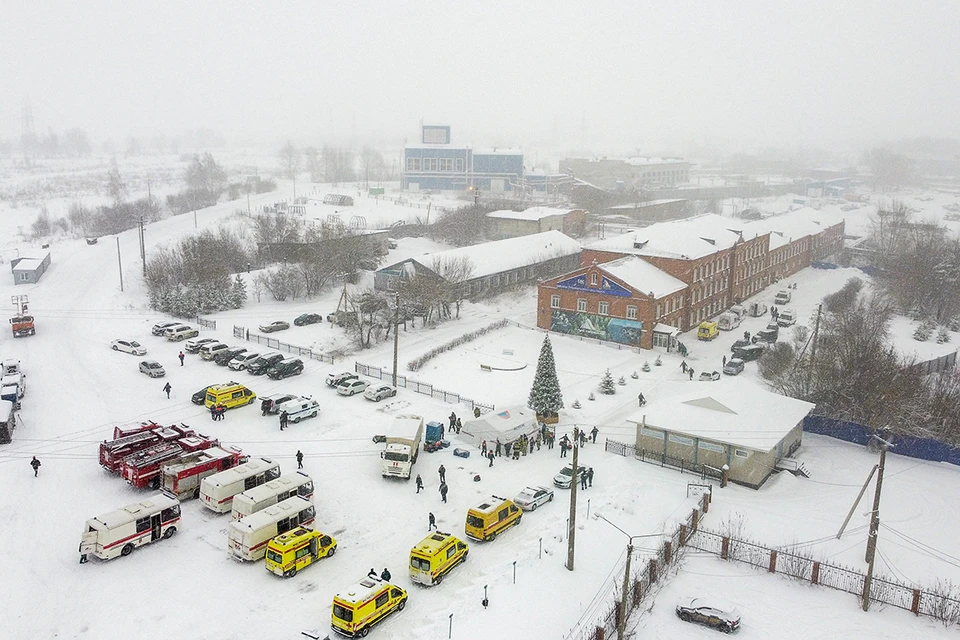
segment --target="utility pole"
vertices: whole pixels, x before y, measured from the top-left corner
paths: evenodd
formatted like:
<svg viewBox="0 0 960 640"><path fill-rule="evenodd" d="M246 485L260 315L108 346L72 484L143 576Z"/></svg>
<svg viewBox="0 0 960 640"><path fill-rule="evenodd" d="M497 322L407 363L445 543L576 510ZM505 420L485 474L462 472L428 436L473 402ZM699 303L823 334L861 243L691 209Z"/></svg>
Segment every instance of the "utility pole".
<svg viewBox="0 0 960 640"><path fill-rule="evenodd" d="M805 388L805 395L809 396L816 352L816 344L822 310L822 304L819 304L811 344L811 354L807 372Z"/></svg>
<svg viewBox="0 0 960 640"><path fill-rule="evenodd" d="M120 289L122 293L123 291L122 265L121 257L119 236L117 236L116 240L118 259L118 263L120 283Z"/></svg>
<svg viewBox="0 0 960 640"><path fill-rule="evenodd" d="M393 372L392 383L395 388L397 386L398 356L398 331L399 321L400 299L400 291L395 292L395 305L394 328L393 363Z"/></svg>
<svg viewBox="0 0 960 640"><path fill-rule="evenodd" d="M578 479L578 451L579 447L576 441L573 445L573 453L572 464L573 472L571 478L570 511L568 522L568 553L566 567L569 571L574 571L575 541L576 519L576 503Z"/></svg>
<svg viewBox="0 0 960 640"><path fill-rule="evenodd" d="M139 232L140 248L142 263L143 276L146 277L147 269L146 271L145 248L145 235L144 220L141 214L139 221Z"/></svg>
<svg viewBox="0 0 960 640"><path fill-rule="evenodd" d="M887 450L891 445L888 441L875 435L874 437L880 442L881 448L873 507L865 557L868 567L867 573L864 580L862 609L866 612L869 608L871 587L874 569L879 522L879 509L886 454Z"/></svg>
<svg viewBox="0 0 960 640"><path fill-rule="evenodd" d="M633 554L632 536L628 543L624 577L622 589L622 594L621 609L618 627L618 640L623 640L625 637L625 631L628 607L629 582L632 552Z"/></svg>

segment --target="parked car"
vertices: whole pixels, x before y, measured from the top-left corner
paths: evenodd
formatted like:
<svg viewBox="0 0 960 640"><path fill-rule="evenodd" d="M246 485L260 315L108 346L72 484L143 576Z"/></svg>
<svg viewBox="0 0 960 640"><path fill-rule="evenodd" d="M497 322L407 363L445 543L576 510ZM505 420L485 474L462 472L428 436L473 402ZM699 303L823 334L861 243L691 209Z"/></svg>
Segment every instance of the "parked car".
<svg viewBox="0 0 960 640"><path fill-rule="evenodd" d="M299 316L295 319L293 324L296 326L303 326L317 323L322 322L323 319L321 315L313 313L307 313Z"/></svg>
<svg viewBox="0 0 960 640"><path fill-rule="evenodd" d="M267 372L268 369L284 359L284 355L276 352L263 355L247 365L247 371L253 375L261 375Z"/></svg>
<svg viewBox="0 0 960 640"><path fill-rule="evenodd" d="M745 364L743 360L736 358L731 358L723 368L722 372L727 375L735 376L740 374L745 369Z"/></svg>
<svg viewBox="0 0 960 640"><path fill-rule="evenodd" d="M278 380L302 373L304 368L303 361L298 358L287 358L278 362L268 369L266 373L272 379Z"/></svg>
<svg viewBox="0 0 960 640"><path fill-rule="evenodd" d="M336 387L337 393L344 396L352 396L358 393L364 392L370 384L368 381L357 378L344 381Z"/></svg>
<svg viewBox="0 0 960 640"><path fill-rule="evenodd" d="M708 372L705 371L700 374L699 379L701 381L715 381L719 380L721 376L718 371Z"/></svg>
<svg viewBox="0 0 960 640"><path fill-rule="evenodd" d="M278 414L278 406L289 401L303 397L295 394L273 394L275 395L261 396L261 400L271 400L271 405L269 410L268 408L268 413L273 414Z"/></svg>
<svg viewBox="0 0 960 640"><path fill-rule="evenodd" d="M396 240L392 238L388 238L387 243L388 245L388 249L395 249L399 246L398 245Z"/></svg>
<svg viewBox="0 0 960 640"><path fill-rule="evenodd" d="M154 325L151 330L152 335L157 336L162 336L164 332L167 328L181 324L181 323L174 321L163 321Z"/></svg>
<svg viewBox="0 0 960 640"><path fill-rule="evenodd" d="M787 309L778 313L778 318L777 322L780 327L788 327L797 323L797 313L791 309Z"/></svg>
<svg viewBox="0 0 960 640"><path fill-rule="evenodd" d="M246 351L237 355L228 362L228 367L233 370L237 371L241 371L247 368L249 364L255 361L262 354Z"/></svg>
<svg viewBox="0 0 960 640"><path fill-rule="evenodd" d="M215 354L213 359L216 364L220 366L227 366L232 359L246 353L247 349L244 347L232 347L225 350L223 350Z"/></svg>
<svg viewBox="0 0 960 640"><path fill-rule="evenodd" d="M139 356L146 355L147 352L145 348L135 341L129 340L115 340L111 342L111 348L115 351L120 351Z"/></svg>
<svg viewBox="0 0 960 640"><path fill-rule="evenodd" d="M198 353L203 346L214 342L218 342L218 340L214 338L207 337L203 338L196 338L187 341L184 346L184 351L188 353L194 354Z"/></svg>
<svg viewBox="0 0 960 640"><path fill-rule="evenodd" d="M357 374L350 372L342 372L338 373L329 373L325 381L328 386L335 388L344 382L351 379L358 378Z"/></svg>
<svg viewBox="0 0 960 640"><path fill-rule="evenodd" d="M759 342L762 342L770 344L774 343L778 340L779 330L766 328L759 331L753 336L752 341L755 344Z"/></svg>
<svg viewBox="0 0 960 640"><path fill-rule="evenodd" d="M560 488L566 489L571 487L571 480L575 480L576 482L580 482L580 478L589 471L590 467L578 465L578 470L577 477L573 479L573 469L572 464L567 464L560 472L556 474L553 480L553 484Z"/></svg>
<svg viewBox="0 0 960 640"><path fill-rule="evenodd" d="M751 340L747 339L739 339L733 343L731 347L731 351L735 351L739 348L748 346L751 344Z"/></svg>
<svg viewBox="0 0 960 640"><path fill-rule="evenodd" d="M198 405L203 405L205 401L206 396L209 386L203 388L192 395L191 398L192 403Z"/></svg>
<svg viewBox="0 0 960 640"><path fill-rule="evenodd" d="M188 330L192 328L190 326L183 323L178 323L164 329L162 335L165 337L169 337L173 333L183 330Z"/></svg>
<svg viewBox="0 0 960 640"><path fill-rule="evenodd" d="M298 423L304 418L316 417L319 412L319 406L317 401L307 397L299 397L283 403L276 407L278 413L285 411L288 416L288 420L294 423Z"/></svg>
<svg viewBox="0 0 960 640"><path fill-rule="evenodd" d="M539 506L553 500L554 494L553 490L542 486L536 487L527 487L518 494L512 501L524 511L534 511Z"/></svg>
<svg viewBox="0 0 960 640"><path fill-rule="evenodd" d="M188 325L181 325L183 326L168 328L165 332L165 337L170 341L180 341L189 338L193 338L199 335L199 330Z"/></svg>
<svg viewBox="0 0 960 640"><path fill-rule="evenodd" d="M230 346L219 342L214 342L202 346L199 352L200 358L204 360L213 360L217 354L222 352L231 348Z"/></svg>
<svg viewBox="0 0 960 640"><path fill-rule="evenodd" d="M290 324L284 321L275 321L265 325L259 325L259 330L265 333L270 333L283 330L289 329Z"/></svg>
<svg viewBox="0 0 960 640"><path fill-rule="evenodd" d="M397 392L396 388L385 384L369 385L364 392L364 398L377 402L380 402L383 398L387 398L396 396Z"/></svg>
<svg viewBox="0 0 960 640"><path fill-rule="evenodd" d="M763 354L765 350L765 347L763 343L760 343L736 348L733 351L734 356L742 361L747 362L759 359Z"/></svg>
<svg viewBox="0 0 960 640"><path fill-rule="evenodd" d="M697 623L717 629L729 634L739 628L741 620L740 612L733 607L724 603L712 602L704 598L688 598L680 599L676 607L676 614L683 621Z"/></svg>
<svg viewBox="0 0 960 640"><path fill-rule="evenodd" d="M144 360L139 363L139 371L153 378L157 378L165 376L165 370L159 363L153 360Z"/></svg>

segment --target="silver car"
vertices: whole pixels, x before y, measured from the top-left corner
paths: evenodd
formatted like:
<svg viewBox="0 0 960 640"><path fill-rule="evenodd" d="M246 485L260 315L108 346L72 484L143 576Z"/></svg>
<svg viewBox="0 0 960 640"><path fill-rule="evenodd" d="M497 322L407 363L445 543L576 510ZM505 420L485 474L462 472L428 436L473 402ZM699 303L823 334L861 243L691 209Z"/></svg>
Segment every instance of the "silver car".
<svg viewBox="0 0 960 640"><path fill-rule="evenodd" d="M153 378L156 378L165 376L165 370L159 363L153 360L144 360L139 363L139 371Z"/></svg>
<svg viewBox="0 0 960 640"><path fill-rule="evenodd" d="M560 488L567 489L571 487L571 481L573 478L573 471L572 464L568 464L554 477L553 482L554 485ZM576 482L580 482L580 478L584 475L587 474L590 468L582 465L578 465Z"/></svg>
<svg viewBox="0 0 960 640"><path fill-rule="evenodd" d="M111 348L116 351L120 351L139 356L146 355L147 352L145 348L137 342L132 340L114 340L111 344Z"/></svg>
<svg viewBox="0 0 960 640"><path fill-rule="evenodd" d="M554 497L554 490L540 486L536 487L527 487L518 494L512 501L524 511L535 511L538 506L552 501Z"/></svg>

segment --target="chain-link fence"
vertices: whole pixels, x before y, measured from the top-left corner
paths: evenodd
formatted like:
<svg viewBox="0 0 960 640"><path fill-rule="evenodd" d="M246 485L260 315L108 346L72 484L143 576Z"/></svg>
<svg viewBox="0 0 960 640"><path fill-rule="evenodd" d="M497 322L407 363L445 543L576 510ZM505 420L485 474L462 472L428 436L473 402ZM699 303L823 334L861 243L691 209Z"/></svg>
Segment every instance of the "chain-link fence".
<svg viewBox="0 0 960 640"><path fill-rule="evenodd" d="M326 363L333 364L335 361L333 356L314 351L311 349L279 341L277 339L252 333L248 329L238 326L233 326L233 333L234 337L266 346L269 348L285 352L299 356Z"/></svg>
<svg viewBox="0 0 960 640"><path fill-rule="evenodd" d="M421 394L430 396L448 403L464 403L472 409L478 408L483 414L494 410L495 405L480 402L466 397L458 393L442 390L430 384L417 381L398 373L396 383L397 388L405 388ZM355 361L355 373L383 380L388 380L393 384L393 373L380 367L368 366Z"/></svg>
<svg viewBox="0 0 960 640"><path fill-rule="evenodd" d="M712 478L718 481L722 481L722 471L717 468L702 464L695 464L682 458L667 455L661 452L653 452L638 448L634 445L607 439L605 446L605 450L623 456L632 456L638 460L649 463L678 470L682 473L691 473L697 475L702 479Z"/></svg>

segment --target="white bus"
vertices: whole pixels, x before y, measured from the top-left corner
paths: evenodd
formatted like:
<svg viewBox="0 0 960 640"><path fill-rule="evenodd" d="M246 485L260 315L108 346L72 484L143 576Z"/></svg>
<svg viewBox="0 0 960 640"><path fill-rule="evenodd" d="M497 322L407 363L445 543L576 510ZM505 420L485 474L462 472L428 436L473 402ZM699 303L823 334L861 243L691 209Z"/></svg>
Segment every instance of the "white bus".
<svg viewBox="0 0 960 640"><path fill-rule="evenodd" d="M202 480L200 488L200 500L204 506L218 513L225 513L231 511L233 498L244 491L248 490L280 477L280 465L266 458L255 458L245 463L218 473L208 476Z"/></svg>
<svg viewBox="0 0 960 640"><path fill-rule="evenodd" d="M296 495L311 500L314 492L314 484L311 478L299 471L291 475L284 475L279 478L244 492L234 497L231 514L233 520L238 520Z"/></svg>
<svg viewBox="0 0 960 640"><path fill-rule="evenodd" d="M95 518L87 520L79 549L81 563L87 562L87 554L92 554L100 559L107 560L120 556L128 556L136 547L148 544L161 538L169 538L176 532L180 517L180 503L175 497L160 493L145 500Z"/></svg>
<svg viewBox="0 0 960 640"><path fill-rule="evenodd" d="M308 525L314 521L316 512L313 503L301 497L293 497L236 521L231 522L228 534L228 550L236 560L258 561L265 557L267 546L272 538L302 525Z"/></svg>

